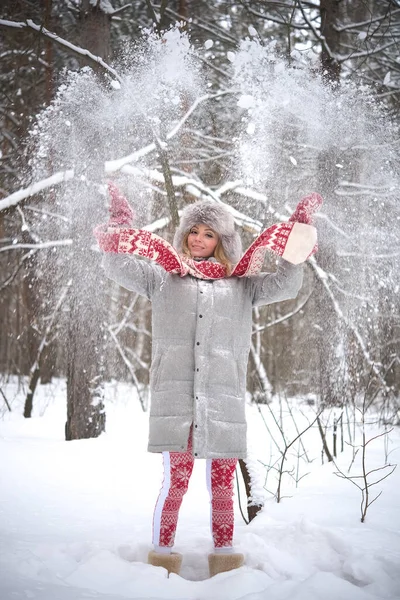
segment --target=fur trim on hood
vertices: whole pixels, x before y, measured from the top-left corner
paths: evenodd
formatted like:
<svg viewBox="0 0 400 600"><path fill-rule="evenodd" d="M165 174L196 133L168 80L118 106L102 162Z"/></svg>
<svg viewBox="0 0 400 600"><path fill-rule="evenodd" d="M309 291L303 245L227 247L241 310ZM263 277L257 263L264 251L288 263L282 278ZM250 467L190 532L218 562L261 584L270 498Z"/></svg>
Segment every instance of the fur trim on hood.
<svg viewBox="0 0 400 600"><path fill-rule="evenodd" d="M194 225L201 224L207 225L217 233L220 239L226 255L229 261L234 265L239 261L242 255L242 245L240 235L235 231L234 220L232 215L223 204L219 204L211 201L200 201L186 206L182 212L179 226L175 234L173 244L176 249L179 253L183 253L182 243L185 235Z"/></svg>

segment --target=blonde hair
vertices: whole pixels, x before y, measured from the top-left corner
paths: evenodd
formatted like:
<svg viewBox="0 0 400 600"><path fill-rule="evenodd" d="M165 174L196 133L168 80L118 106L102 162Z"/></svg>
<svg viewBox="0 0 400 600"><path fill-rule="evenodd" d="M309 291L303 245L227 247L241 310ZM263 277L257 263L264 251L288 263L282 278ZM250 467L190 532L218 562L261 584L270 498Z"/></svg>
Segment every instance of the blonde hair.
<svg viewBox="0 0 400 600"><path fill-rule="evenodd" d="M232 264L227 257L220 238L218 235L218 240L217 245L214 251L213 255L216 260L225 267L227 277L230 276L232 272ZM184 254L191 257L187 241L188 241L188 237L190 233L189 229L184 236L182 243L182 249Z"/></svg>

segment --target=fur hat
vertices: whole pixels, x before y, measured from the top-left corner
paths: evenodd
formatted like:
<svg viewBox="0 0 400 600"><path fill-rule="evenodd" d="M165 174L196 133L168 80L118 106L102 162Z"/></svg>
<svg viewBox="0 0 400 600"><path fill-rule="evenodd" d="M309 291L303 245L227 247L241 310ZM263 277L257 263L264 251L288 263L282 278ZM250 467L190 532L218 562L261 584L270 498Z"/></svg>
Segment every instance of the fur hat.
<svg viewBox="0 0 400 600"><path fill-rule="evenodd" d="M210 201L200 201L186 206L182 212L179 226L175 234L173 244L177 251L181 253L184 252L182 246L185 235L194 225L201 224L207 225L217 233L220 239L226 255L228 259L232 264L236 264L240 259L242 255L242 244L239 234L235 231L234 222L234 218L224 205Z"/></svg>

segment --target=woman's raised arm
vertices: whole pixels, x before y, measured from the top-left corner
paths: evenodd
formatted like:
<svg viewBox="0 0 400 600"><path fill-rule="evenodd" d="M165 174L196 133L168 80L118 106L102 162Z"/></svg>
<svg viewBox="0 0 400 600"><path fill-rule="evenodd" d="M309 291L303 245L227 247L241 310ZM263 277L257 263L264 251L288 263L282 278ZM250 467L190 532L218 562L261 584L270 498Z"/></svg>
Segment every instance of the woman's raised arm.
<svg viewBox="0 0 400 600"><path fill-rule="evenodd" d="M151 300L154 290L161 287L167 274L160 266L132 255L108 253L104 253L102 263L105 272L108 277L126 289L133 291Z"/></svg>
<svg viewBox="0 0 400 600"><path fill-rule="evenodd" d="M259 306L296 298L297 295L302 285L303 279L303 263L295 265L281 258L278 263L278 267L276 273L261 273L255 276L249 277L251 288L253 306Z"/></svg>

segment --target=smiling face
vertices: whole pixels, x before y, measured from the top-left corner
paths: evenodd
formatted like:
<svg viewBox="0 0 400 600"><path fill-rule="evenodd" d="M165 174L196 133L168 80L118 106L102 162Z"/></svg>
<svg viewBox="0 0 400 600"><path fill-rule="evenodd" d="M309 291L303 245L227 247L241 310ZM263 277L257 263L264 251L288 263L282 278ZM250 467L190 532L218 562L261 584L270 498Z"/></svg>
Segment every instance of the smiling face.
<svg viewBox="0 0 400 600"><path fill-rule="evenodd" d="M209 227L203 224L199 224L192 227L189 232L187 240L187 245L192 258L208 258L212 256L218 243L218 235Z"/></svg>

